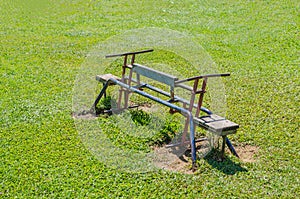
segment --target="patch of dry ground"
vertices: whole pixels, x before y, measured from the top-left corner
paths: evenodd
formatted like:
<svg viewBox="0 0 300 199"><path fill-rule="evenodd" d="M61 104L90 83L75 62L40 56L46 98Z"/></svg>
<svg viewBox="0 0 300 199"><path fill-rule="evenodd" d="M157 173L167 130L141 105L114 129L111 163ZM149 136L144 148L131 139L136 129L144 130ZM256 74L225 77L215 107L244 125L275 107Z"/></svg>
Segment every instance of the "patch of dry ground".
<svg viewBox="0 0 300 199"><path fill-rule="evenodd" d="M234 146L236 151L239 156L241 161L243 162L250 163L255 162L256 160L254 156L259 151L259 147L250 145L245 145L243 146ZM225 150L228 152L229 152L229 150Z"/></svg>
<svg viewBox="0 0 300 199"><path fill-rule="evenodd" d="M183 173L188 174L192 174L193 172L191 168L192 163L191 162L190 157L187 157L184 153L183 155L179 157L173 154L170 154L171 158L167 158L172 161L166 162L168 161L158 162L157 161L156 166L163 169L171 171ZM238 146L234 146L236 151L240 158L241 162L248 163L252 163L256 161L257 160L254 156L258 153L259 149L259 147L250 145L236 145ZM229 149L226 149L226 154L230 153Z"/></svg>

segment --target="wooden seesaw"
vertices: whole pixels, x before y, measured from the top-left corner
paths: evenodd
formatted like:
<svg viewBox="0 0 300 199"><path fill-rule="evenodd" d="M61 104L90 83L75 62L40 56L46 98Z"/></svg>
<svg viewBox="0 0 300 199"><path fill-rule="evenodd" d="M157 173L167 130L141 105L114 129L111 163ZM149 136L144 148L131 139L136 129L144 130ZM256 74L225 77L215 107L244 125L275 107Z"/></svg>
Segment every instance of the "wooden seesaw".
<svg viewBox="0 0 300 199"><path fill-rule="evenodd" d="M212 74L196 76L184 79L180 79L174 76L152 69L152 68L135 63L135 56L138 54L151 52L154 50L145 50L143 51L131 52L119 54L107 55L106 58L124 56L121 78L110 74L97 75L96 80L102 83L103 87L96 99L91 109L94 112L98 103L103 96L106 97L106 91L109 85L119 85L120 87L117 105L117 110L123 110L130 108L129 103L129 94L134 93L145 97L170 108L171 113L179 112L181 114L186 118L183 132L181 142L177 144L169 145L168 147L176 146L182 144L190 144L191 148L192 164L193 171L195 169L196 157L196 147L195 128L200 127L218 136L221 136L223 140L221 151L221 158L224 159L225 147L226 143L230 150L235 156L239 157L227 136L227 135L236 133L239 125L213 113L206 108L202 107L204 96L206 90L207 82L209 78L230 76L230 73L218 74ZM170 88L168 91L164 90L141 81L141 76L143 76L166 85ZM190 99L184 99L178 96L176 96L174 90L177 86L190 92ZM147 89L159 94L167 97L169 100L164 100L158 97L152 95L146 92ZM206 116L199 116L200 111L204 112ZM190 141L185 141L189 131L189 135ZM186 85L185 82L191 82L193 86ZM178 102L183 104L181 106L177 106ZM135 73L136 78L132 78Z"/></svg>

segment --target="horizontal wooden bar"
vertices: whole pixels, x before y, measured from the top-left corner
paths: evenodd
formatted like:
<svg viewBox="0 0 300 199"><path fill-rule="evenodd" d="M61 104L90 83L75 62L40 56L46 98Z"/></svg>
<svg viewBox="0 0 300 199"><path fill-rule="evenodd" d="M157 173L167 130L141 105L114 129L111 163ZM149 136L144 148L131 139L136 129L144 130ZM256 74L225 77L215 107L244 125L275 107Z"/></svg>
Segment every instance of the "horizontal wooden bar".
<svg viewBox="0 0 300 199"><path fill-rule="evenodd" d="M219 77L230 76L230 73L225 73L221 74L212 74L204 75L196 76L189 78L181 80L176 81L175 84L175 85L185 82L194 80L199 79L214 77Z"/></svg>
<svg viewBox="0 0 300 199"><path fill-rule="evenodd" d="M104 56L107 58L113 57L124 56L128 55L139 54L144 53L151 52L154 50L152 49L148 49L150 50L146 50L140 51L130 52L118 54L112 54Z"/></svg>
<svg viewBox="0 0 300 199"><path fill-rule="evenodd" d="M191 91L193 91L193 87L183 84L176 84L176 87L178 87Z"/></svg>

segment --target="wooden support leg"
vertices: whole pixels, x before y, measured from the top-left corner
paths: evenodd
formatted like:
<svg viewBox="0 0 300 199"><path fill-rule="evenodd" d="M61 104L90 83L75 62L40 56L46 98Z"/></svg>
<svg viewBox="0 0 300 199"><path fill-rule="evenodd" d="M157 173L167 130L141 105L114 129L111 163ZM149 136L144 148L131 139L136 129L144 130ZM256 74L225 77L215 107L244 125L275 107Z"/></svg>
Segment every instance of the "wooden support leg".
<svg viewBox="0 0 300 199"><path fill-rule="evenodd" d="M225 148L226 139L226 135L224 136L222 136L222 143L221 156L221 160L223 161L224 160Z"/></svg>
<svg viewBox="0 0 300 199"><path fill-rule="evenodd" d="M117 106L118 109L122 108L121 107L122 96L123 92L123 88L120 88L119 93L118 101Z"/></svg>
<svg viewBox="0 0 300 199"><path fill-rule="evenodd" d="M109 84L110 83L106 82L103 87L100 93L97 97L92 106L90 110L90 112L96 112L96 107L102 97L106 91L106 90L109 85Z"/></svg>
<svg viewBox="0 0 300 199"><path fill-rule="evenodd" d="M124 108L127 109L128 107L129 93L131 91L125 90L124 93Z"/></svg>
<svg viewBox="0 0 300 199"><path fill-rule="evenodd" d="M106 89L104 92L104 98L108 97L107 96ZM103 83L103 88L105 85L105 83Z"/></svg>
<svg viewBox="0 0 300 199"><path fill-rule="evenodd" d="M236 156L238 159L239 157L239 156L235 150L233 146L228 138L226 138L226 143L228 147L232 154Z"/></svg>

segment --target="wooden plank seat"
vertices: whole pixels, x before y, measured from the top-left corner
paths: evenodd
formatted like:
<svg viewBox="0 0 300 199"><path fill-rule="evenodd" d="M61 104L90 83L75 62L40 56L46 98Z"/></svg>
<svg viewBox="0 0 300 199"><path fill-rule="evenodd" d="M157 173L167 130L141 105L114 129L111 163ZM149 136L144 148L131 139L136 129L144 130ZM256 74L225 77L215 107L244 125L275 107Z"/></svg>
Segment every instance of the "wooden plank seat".
<svg viewBox="0 0 300 199"><path fill-rule="evenodd" d="M110 74L105 74L103 75L98 75L96 76L96 80L104 84L111 78L113 78L119 81L121 81L121 78L118 77L114 75ZM114 82L110 82L110 85L115 85Z"/></svg>
<svg viewBox="0 0 300 199"><path fill-rule="evenodd" d="M239 125L231 121L219 116L215 114L210 114L212 115L203 116L198 118L194 118L194 120L195 124L203 128L204 129L209 131L219 136L223 136L236 133L236 132L239 127Z"/></svg>

